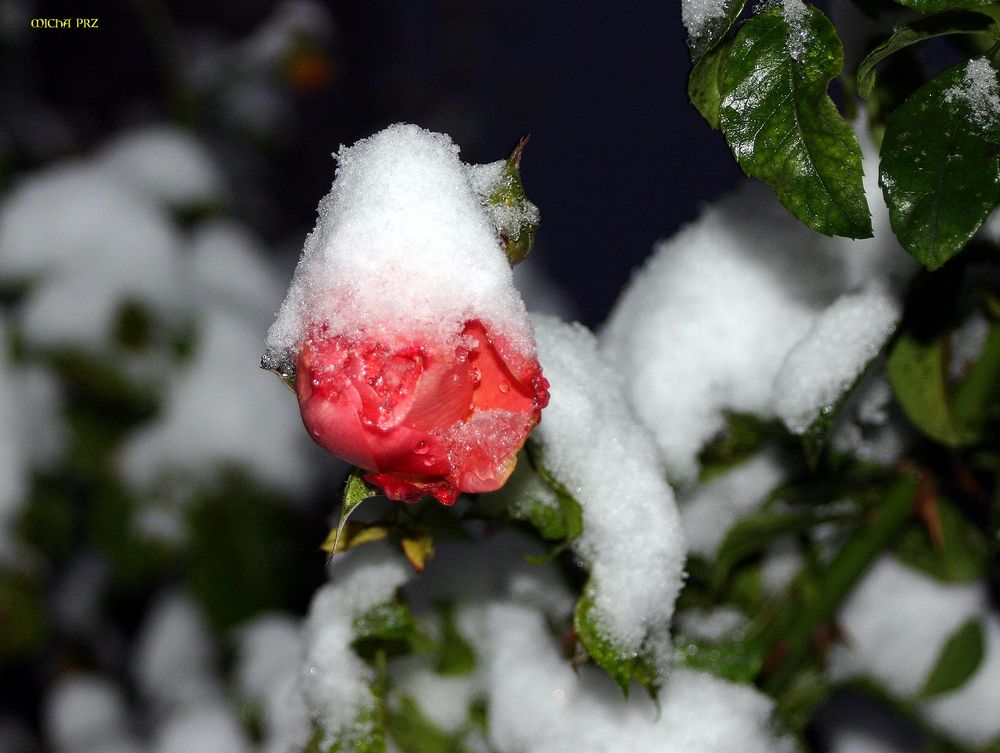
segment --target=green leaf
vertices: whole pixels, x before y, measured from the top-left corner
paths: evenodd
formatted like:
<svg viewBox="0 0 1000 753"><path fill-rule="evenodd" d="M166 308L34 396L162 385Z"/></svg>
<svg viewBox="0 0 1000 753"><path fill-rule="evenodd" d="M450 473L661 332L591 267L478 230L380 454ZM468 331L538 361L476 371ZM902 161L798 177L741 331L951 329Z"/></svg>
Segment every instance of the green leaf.
<svg viewBox="0 0 1000 753"><path fill-rule="evenodd" d="M428 644L428 639L419 632L411 613L407 607L397 602L388 602L377 606L354 618L352 625L354 638L352 645L356 653L367 661L372 662L376 659L380 652L387 655L396 655L409 653L416 648L425 648Z"/></svg>
<svg viewBox="0 0 1000 753"><path fill-rule="evenodd" d="M700 472L699 481L705 483L747 460L752 456L770 439L783 435L784 431L778 422L764 420L750 414L728 413L725 418L726 426L702 451L699 456Z"/></svg>
<svg viewBox="0 0 1000 753"><path fill-rule="evenodd" d="M985 7L991 5L995 0L895 0L900 4L915 10L925 13L934 13L958 8L969 9L973 9Z"/></svg>
<svg viewBox="0 0 1000 753"><path fill-rule="evenodd" d="M503 163L495 181L479 188L481 201L492 221L503 246L509 263L513 266L524 260L530 252L539 223L538 209L527 197L521 180L520 165L523 150L530 138L526 136L520 139L510 155ZM488 169L492 166L473 166L473 170Z"/></svg>
<svg viewBox="0 0 1000 753"><path fill-rule="evenodd" d="M936 664L929 674L920 695L926 697L940 694L959 688L975 673L981 663L984 653L984 630L979 620L973 618L955 631L948 640L942 649Z"/></svg>
<svg viewBox="0 0 1000 753"><path fill-rule="evenodd" d="M324 550L329 551L331 555L343 549L340 542L350 516L359 505L367 499L375 496L379 493L377 489L366 483L363 478L363 469L355 467L350 472L345 485L341 510L337 526L331 543L329 534L323 545Z"/></svg>
<svg viewBox="0 0 1000 753"><path fill-rule="evenodd" d="M613 644L612 638L598 625L592 613L594 605L591 584L589 580L583 594L575 607L573 616L574 628L583 647L592 659L610 675L626 696L629 692L631 680L635 680L645 687L655 696L657 688L658 674L655 667L642 652L635 654L619 651Z"/></svg>
<svg viewBox="0 0 1000 753"><path fill-rule="evenodd" d="M1000 325L991 322L988 335L978 359L955 389L952 397L953 411L956 422L967 436L978 438L982 435L987 423L1000 414Z"/></svg>
<svg viewBox="0 0 1000 753"><path fill-rule="evenodd" d="M718 677L737 683L750 683L754 680L762 665L764 657L762 648L758 642L750 640L726 640L716 643L711 643L677 634L674 638L674 664L702 671L706 671Z"/></svg>
<svg viewBox="0 0 1000 753"><path fill-rule="evenodd" d="M943 497L937 500L937 512L941 523L942 545L937 549L931 540L926 527L922 522L916 521L901 532L893 548L895 555L905 563L940 580L950 582L969 582L982 579L986 576L990 558L987 542L979 529L967 521L956 508Z"/></svg>
<svg viewBox="0 0 1000 753"><path fill-rule="evenodd" d="M465 753L465 748L461 746L461 734L451 734L442 730L424 716L415 700L409 696L403 696L396 707L388 713L388 730L402 753Z"/></svg>
<svg viewBox="0 0 1000 753"><path fill-rule="evenodd" d="M759 178L773 188L782 202L803 223L823 234L860 238L872 235L870 218L862 184L861 152L856 138L826 92L831 79L842 70L843 50L830 21L816 7L807 7L801 30L791 28L777 5L746 22L735 39L724 72L720 116L721 128L740 166L748 175ZM801 37L800 31L809 39L802 52L792 55L790 39Z"/></svg>
<svg viewBox="0 0 1000 753"><path fill-rule="evenodd" d="M947 363L944 342L940 337L925 343L904 332L897 340L887 358L886 369L889 380L897 400L911 422L925 435L947 446L956 447L964 443L966 437L957 423L948 396L946 374Z"/></svg>
<svg viewBox="0 0 1000 753"><path fill-rule="evenodd" d="M747 557L763 550L776 540L788 535L806 531L815 526L826 522L851 520L854 516L848 513L835 513L825 512L821 509L787 510L764 509L736 523L730 530L723 541L716 555L716 570L715 575L718 585L724 583L732 569L741 561Z"/></svg>
<svg viewBox="0 0 1000 753"><path fill-rule="evenodd" d="M924 17L898 27L889 38L875 48L862 60L857 69L857 90L860 96L866 100L871 98L876 82L876 66L891 55L906 47L938 36L956 34L980 34L990 29L993 25L993 19L983 14L973 12L949 10L929 17Z"/></svg>
<svg viewBox="0 0 1000 753"><path fill-rule="evenodd" d="M937 269L963 248L1000 199L1000 129L995 115L975 113L969 99L980 95L963 93L966 65L957 65L943 72L912 94L888 119L881 154L880 182L889 210L892 229L901 243L912 256L929 269Z"/></svg>
<svg viewBox="0 0 1000 753"><path fill-rule="evenodd" d="M730 44L721 44L705 54L695 63L689 76L687 91L690 100L697 110L714 129L720 129L720 110L722 99L721 87L726 64L730 51Z"/></svg>
<svg viewBox="0 0 1000 753"><path fill-rule="evenodd" d="M444 605L441 610L441 638L436 671L444 675L464 675L474 671L476 663L476 656L472 647L459 631L455 622L453 609L451 605Z"/></svg>

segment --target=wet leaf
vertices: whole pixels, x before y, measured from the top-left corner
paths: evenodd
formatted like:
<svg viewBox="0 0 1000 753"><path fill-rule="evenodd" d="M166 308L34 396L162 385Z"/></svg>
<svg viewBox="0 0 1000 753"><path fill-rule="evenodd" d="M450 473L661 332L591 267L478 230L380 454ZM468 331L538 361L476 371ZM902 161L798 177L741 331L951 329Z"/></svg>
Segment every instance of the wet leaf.
<svg viewBox="0 0 1000 753"><path fill-rule="evenodd" d="M918 19L910 23L897 27L889 38L875 48L862 60L857 69L857 90L859 95L866 100L871 98L876 82L876 67L884 60L895 53L909 46L938 36L957 34L982 34L990 30L994 23L992 18L983 14L965 11L948 10L942 13ZM957 4L949 3L951 7Z"/></svg>
<svg viewBox="0 0 1000 753"><path fill-rule="evenodd" d="M747 460L763 447L766 442L784 434L782 427L774 421L766 421L750 414L730 413L725 417L726 424L724 428L704 449L699 456L699 462L701 469L699 480L703 483L713 479Z"/></svg>
<svg viewBox="0 0 1000 753"><path fill-rule="evenodd" d="M856 137L826 92L830 81L843 67L843 50L832 24L816 7L807 6L800 34L785 21L780 4L746 21L734 41L724 70L720 116L721 128L742 170L772 187L782 202L801 222L823 234L859 238L872 236L871 222L862 184L861 152ZM793 38L807 37L802 50L793 55Z"/></svg>
<svg viewBox="0 0 1000 753"><path fill-rule="evenodd" d="M962 94L966 69L964 64L947 69L912 94L888 119L881 152L880 182L889 211L892 228L900 242L912 256L930 270L937 269L962 249L1000 200L1000 125L996 118L975 114L969 100L979 94Z"/></svg>
<svg viewBox="0 0 1000 753"><path fill-rule="evenodd" d="M942 649L936 664L929 674L920 695L926 697L941 694L961 687L978 669L984 654L984 630L979 620L974 619L967 622L952 634Z"/></svg>

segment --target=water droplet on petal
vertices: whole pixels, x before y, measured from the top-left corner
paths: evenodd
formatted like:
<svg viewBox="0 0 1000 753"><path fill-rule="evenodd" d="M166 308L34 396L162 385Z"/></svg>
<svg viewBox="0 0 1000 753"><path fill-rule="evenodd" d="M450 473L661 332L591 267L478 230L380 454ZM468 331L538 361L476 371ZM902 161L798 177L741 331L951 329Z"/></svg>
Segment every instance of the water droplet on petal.
<svg viewBox="0 0 1000 753"><path fill-rule="evenodd" d="M422 461L426 467L430 467L434 466L437 462L437 457L433 455L429 455Z"/></svg>
<svg viewBox="0 0 1000 753"><path fill-rule="evenodd" d="M509 382L505 381L501 381L498 386L501 393L507 394L510 390L510 386Z"/></svg>
<svg viewBox="0 0 1000 753"><path fill-rule="evenodd" d="M417 444L414 450L415 453L422 455L427 453L429 449L426 441L422 440L417 443Z"/></svg>
<svg viewBox="0 0 1000 753"><path fill-rule="evenodd" d="M475 367L471 368L471 377L474 384L478 384L480 382L482 377L479 369Z"/></svg>

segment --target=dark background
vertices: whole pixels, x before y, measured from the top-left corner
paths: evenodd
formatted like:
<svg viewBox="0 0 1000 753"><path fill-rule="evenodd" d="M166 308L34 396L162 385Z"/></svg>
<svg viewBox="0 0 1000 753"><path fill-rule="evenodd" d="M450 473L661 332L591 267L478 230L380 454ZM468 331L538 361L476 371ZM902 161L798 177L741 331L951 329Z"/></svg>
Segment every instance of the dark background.
<svg viewBox="0 0 1000 753"><path fill-rule="evenodd" d="M0 122L13 136L7 139L7 180L24 168L92 148L122 129L164 119L189 124L207 141L231 178L234 211L285 253L294 254L313 223L316 203L329 189L333 168L330 153L393 122L408 121L452 134L468 162L488 162L505 156L521 134L532 134L522 167L528 196L541 208L542 223L533 261L570 292L586 324L600 323L634 267L649 253L652 243L695 217L701 204L733 186L740 175L721 137L710 130L685 99L688 62L678 3L634 2L621 11L600 3L542 3L525 0L341 0L327 3L334 29L317 44L326 72L294 92L294 118L268 139L241 139L222 129L179 72L194 40L206 38L230 45L252 33L276 5L259 0L95 2L20 3L32 17L99 17L98 31L24 29L5 41L3 67L7 103ZM37 146L38 109L61 124L51 143Z"/></svg>

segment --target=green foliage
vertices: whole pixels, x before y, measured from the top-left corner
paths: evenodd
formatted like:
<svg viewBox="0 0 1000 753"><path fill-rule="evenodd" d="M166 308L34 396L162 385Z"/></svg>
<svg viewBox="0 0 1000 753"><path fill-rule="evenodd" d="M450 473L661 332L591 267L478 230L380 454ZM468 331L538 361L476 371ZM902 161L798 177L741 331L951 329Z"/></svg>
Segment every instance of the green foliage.
<svg viewBox="0 0 1000 753"><path fill-rule="evenodd" d="M722 99L723 74L730 51L730 44L724 43L709 51L694 64L688 82L688 94L689 98L698 111L714 129L720 129L720 110Z"/></svg>
<svg viewBox="0 0 1000 753"><path fill-rule="evenodd" d="M658 686L658 673L649 656L641 652L634 654L622 651L615 647L613 636L600 626L593 613L594 604L592 593L592 586L589 581L574 610L573 621L575 631L581 644L591 658L610 675L625 695L628 695L631 681L635 680L655 696Z"/></svg>
<svg viewBox="0 0 1000 753"><path fill-rule="evenodd" d="M792 54L790 38L797 33L784 18L780 5L760 13L742 26L732 45L723 75L720 126L741 168L749 175L760 179L773 188L784 205L805 224L821 233L859 238L871 236L872 228L862 185L861 151L856 138L826 93L830 80L841 71L843 60L842 46L830 21L817 9L808 6L803 23L808 40L800 54Z"/></svg>
<svg viewBox="0 0 1000 753"><path fill-rule="evenodd" d="M760 671L764 658L762 648L759 643L742 637L720 641L715 643L707 642L677 634L674 638L674 660L677 665L708 672L718 677L737 683L751 683Z"/></svg>
<svg viewBox="0 0 1000 753"><path fill-rule="evenodd" d="M887 374L896 398L909 419L925 435L948 446L956 447L966 443L968 438L955 418L949 395L946 375L947 365L947 350L942 337L937 337L927 342L922 342L909 333L903 333L897 340L889 353L886 365Z"/></svg>
<svg viewBox="0 0 1000 753"><path fill-rule="evenodd" d="M961 94L966 67L963 63L940 73L910 96L888 119L882 146L880 180L889 209L892 228L901 243L911 255L929 269L937 269L961 250L1000 199L1000 125L995 117L974 112L968 96Z"/></svg>
<svg viewBox="0 0 1000 753"><path fill-rule="evenodd" d="M988 334L979 357L955 389L952 396L953 412L956 422L968 436L978 439L982 437L989 422L1000 418L1000 324L991 321Z"/></svg>
<svg viewBox="0 0 1000 753"><path fill-rule="evenodd" d="M461 744L464 733L450 734L440 729L422 714L415 700L408 696L403 696L396 707L390 710L387 723L390 734L402 753L466 753L466 749Z"/></svg>
<svg viewBox="0 0 1000 753"><path fill-rule="evenodd" d="M974 619L967 622L954 632L943 647L936 663L928 675L920 695L926 697L945 693L960 687L976 672L983 658L985 640L983 627L979 620Z"/></svg>
<svg viewBox="0 0 1000 753"><path fill-rule="evenodd" d="M770 439L783 436L785 432L777 422L766 421L750 414L730 413L726 415L726 426L702 451L699 456L700 471L699 478L700 482L707 482L749 459Z"/></svg>
<svg viewBox="0 0 1000 753"><path fill-rule="evenodd" d="M916 521L901 533L893 548L895 555L909 565L943 581L967 582L983 578L986 574L990 555L985 537L973 524L969 523L951 503L942 498L937 498L936 507L941 526L941 542L933 541L925 523Z"/></svg>
<svg viewBox="0 0 1000 753"><path fill-rule="evenodd" d="M37 586L29 578L10 572L0 572L0 662L23 657L42 647L47 637L48 628L44 602Z"/></svg>
<svg viewBox="0 0 1000 753"><path fill-rule="evenodd" d="M900 4L921 12L928 13L933 13L954 8L974 9L988 6L992 4L993 0L895 0Z"/></svg>
<svg viewBox="0 0 1000 753"><path fill-rule="evenodd" d="M475 669L476 657L474 650L458 629L454 617L454 611L451 605L443 605L440 611L441 621L441 635L436 666L436 671L444 675L465 675L470 673Z"/></svg>
<svg viewBox="0 0 1000 753"><path fill-rule="evenodd" d="M983 14L973 12L949 10L932 16L919 18L912 22L898 26L887 40L875 47L859 64L856 73L858 94L865 99L869 99L873 96L876 82L876 67L887 58L905 48L938 36L958 34L983 34L993 28L993 19Z"/></svg>

